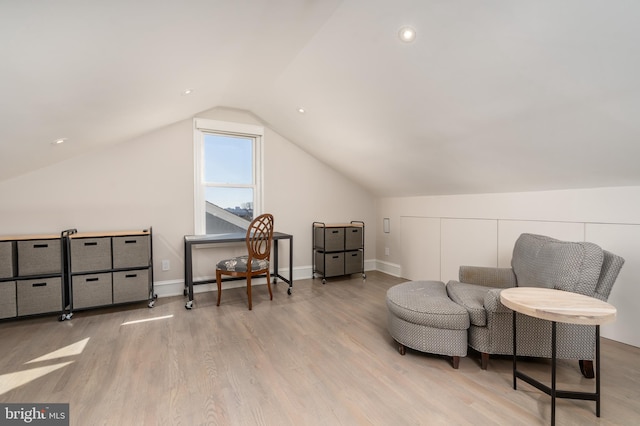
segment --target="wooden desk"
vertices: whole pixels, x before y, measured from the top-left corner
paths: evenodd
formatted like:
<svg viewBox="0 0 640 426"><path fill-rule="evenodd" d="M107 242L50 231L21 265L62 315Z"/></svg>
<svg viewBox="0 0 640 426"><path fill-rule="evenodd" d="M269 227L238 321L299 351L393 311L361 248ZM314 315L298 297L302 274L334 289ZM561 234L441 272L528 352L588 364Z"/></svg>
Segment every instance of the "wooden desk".
<svg viewBox="0 0 640 426"><path fill-rule="evenodd" d="M599 328L601 324L613 322L616 316L616 308L606 302L587 296L575 293L552 289L529 287L517 287L502 290L500 298L503 305L513 310L513 388L517 389L515 381L519 378L551 396L552 401L551 414L551 424L555 426L555 406L556 398L564 398L596 401L596 415L600 418L600 335ZM596 336L596 389L594 393L556 390L556 326L557 322L587 325L594 325ZM551 388L517 370L516 358L517 352L516 344L517 340L516 317L517 312L552 322L552 359Z"/></svg>
<svg viewBox="0 0 640 426"><path fill-rule="evenodd" d="M194 245L209 245L227 243L244 243L246 240L246 233L230 233L226 234L206 235L188 235L184 236L184 257L185 261L184 265L185 283L184 295L189 297L185 307L192 310L193 304L193 285L209 283L215 282L215 280L206 280L194 282L193 278L192 249ZM273 274L273 283L276 284L278 277L289 285L288 294L291 295L293 282L293 236L282 232L274 232L273 235ZM278 241L283 239L289 241L289 275L288 279L279 274L278 265L279 256Z"/></svg>

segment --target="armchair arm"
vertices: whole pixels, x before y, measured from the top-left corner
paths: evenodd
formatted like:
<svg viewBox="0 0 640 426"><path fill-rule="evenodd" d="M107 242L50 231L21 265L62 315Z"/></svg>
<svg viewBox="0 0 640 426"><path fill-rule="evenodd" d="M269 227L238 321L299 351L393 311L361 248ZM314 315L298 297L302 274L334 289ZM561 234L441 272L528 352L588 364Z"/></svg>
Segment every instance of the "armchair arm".
<svg viewBox="0 0 640 426"><path fill-rule="evenodd" d="M485 295L484 300L484 307L487 313L511 313L512 311L508 308L503 305L500 301L500 293L503 289L493 289L488 291Z"/></svg>
<svg viewBox="0 0 640 426"><path fill-rule="evenodd" d="M491 287L508 288L517 286L516 285L517 280L512 268L499 268L489 267L467 266L462 265L459 270L459 281L465 283L473 284Z"/></svg>

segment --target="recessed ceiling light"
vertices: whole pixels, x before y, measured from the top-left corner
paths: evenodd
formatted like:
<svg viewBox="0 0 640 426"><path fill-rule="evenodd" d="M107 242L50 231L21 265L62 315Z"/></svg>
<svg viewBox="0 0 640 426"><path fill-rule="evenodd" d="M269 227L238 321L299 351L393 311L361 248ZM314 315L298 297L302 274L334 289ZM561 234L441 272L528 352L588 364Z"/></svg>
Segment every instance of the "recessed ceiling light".
<svg viewBox="0 0 640 426"><path fill-rule="evenodd" d="M406 43L410 43L414 41L416 37L416 31L413 27L409 26L403 26L399 31L398 35L401 41L405 42Z"/></svg>
<svg viewBox="0 0 640 426"><path fill-rule="evenodd" d="M67 139L68 138L59 138L52 142L50 142L54 145L59 145L64 143Z"/></svg>
<svg viewBox="0 0 640 426"><path fill-rule="evenodd" d="M301 107L299 109L298 107L298 112L302 114L306 113L305 112L305 109Z"/></svg>
<svg viewBox="0 0 640 426"><path fill-rule="evenodd" d="M185 89L182 93L182 95L189 95L193 93L193 89L189 88L187 89Z"/></svg>

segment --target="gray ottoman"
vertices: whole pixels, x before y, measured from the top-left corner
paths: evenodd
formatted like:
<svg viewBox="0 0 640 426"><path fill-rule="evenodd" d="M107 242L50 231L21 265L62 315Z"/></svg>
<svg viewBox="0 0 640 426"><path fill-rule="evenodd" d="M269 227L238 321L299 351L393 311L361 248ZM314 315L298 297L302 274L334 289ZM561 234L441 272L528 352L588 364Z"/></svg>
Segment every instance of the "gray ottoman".
<svg viewBox="0 0 640 426"><path fill-rule="evenodd" d="M452 356L452 363L454 369L458 368L460 358L467 355L467 332L470 323L467 309L451 301L447 295L445 284L439 281L412 281L393 286L387 291L386 300L388 311L388 328L391 335L399 344L400 354L405 355L405 346L423 352Z"/></svg>

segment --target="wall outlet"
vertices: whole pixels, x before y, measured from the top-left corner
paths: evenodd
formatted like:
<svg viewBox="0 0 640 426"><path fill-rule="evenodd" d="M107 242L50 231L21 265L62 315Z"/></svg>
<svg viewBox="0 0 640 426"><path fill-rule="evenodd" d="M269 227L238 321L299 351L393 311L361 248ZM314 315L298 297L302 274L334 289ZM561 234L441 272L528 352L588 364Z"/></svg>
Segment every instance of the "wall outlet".
<svg viewBox="0 0 640 426"><path fill-rule="evenodd" d="M168 260L162 260L162 271L166 271L170 270L170 261Z"/></svg>
<svg viewBox="0 0 640 426"><path fill-rule="evenodd" d="M385 256L389 256L390 254L390 249L387 247L385 247Z"/></svg>

